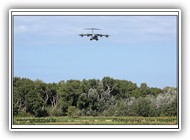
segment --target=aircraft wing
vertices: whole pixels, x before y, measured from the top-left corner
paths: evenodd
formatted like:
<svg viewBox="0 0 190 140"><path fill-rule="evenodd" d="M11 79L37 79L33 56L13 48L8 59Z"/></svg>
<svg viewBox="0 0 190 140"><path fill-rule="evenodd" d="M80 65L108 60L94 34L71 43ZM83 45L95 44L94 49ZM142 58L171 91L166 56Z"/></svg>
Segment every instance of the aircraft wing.
<svg viewBox="0 0 190 140"><path fill-rule="evenodd" d="M104 37L109 37L109 35L107 34L96 34L96 35L101 37L106 36Z"/></svg>
<svg viewBox="0 0 190 140"><path fill-rule="evenodd" d="M91 34L79 34L79 36L84 37L82 36L87 36L88 37L93 35Z"/></svg>

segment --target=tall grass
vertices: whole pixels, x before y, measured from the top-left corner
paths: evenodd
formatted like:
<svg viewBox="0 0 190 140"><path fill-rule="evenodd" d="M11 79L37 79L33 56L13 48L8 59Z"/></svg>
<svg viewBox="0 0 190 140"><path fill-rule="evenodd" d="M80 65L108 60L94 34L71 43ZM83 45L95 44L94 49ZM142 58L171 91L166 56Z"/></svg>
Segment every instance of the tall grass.
<svg viewBox="0 0 190 140"><path fill-rule="evenodd" d="M88 116L86 117L79 117L75 118L65 117L43 117L39 118L33 117L15 117L14 120L14 125L32 125L39 124L44 125L48 124L55 125L95 125L116 125L120 124L125 125L173 125L177 124L177 119L175 116L167 117L94 117Z"/></svg>

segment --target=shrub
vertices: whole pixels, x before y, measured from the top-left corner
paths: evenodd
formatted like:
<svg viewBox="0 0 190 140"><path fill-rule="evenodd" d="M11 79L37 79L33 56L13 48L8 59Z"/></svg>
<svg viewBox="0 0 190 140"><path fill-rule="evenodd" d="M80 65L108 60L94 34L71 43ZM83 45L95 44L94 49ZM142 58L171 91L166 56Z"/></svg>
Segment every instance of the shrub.
<svg viewBox="0 0 190 140"><path fill-rule="evenodd" d="M151 108L150 104L151 104L150 100L147 99L143 97L139 97L138 99L137 112L139 116L148 117L150 112L150 106Z"/></svg>
<svg viewBox="0 0 190 140"><path fill-rule="evenodd" d="M20 111L22 112L18 112L17 116L20 117L31 117L32 115L31 114L24 111Z"/></svg>
<svg viewBox="0 0 190 140"><path fill-rule="evenodd" d="M77 108L74 106L69 106L67 112L68 117L77 117L78 116L78 112L79 112Z"/></svg>
<svg viewBox="0 0 190 140"><path fill-rule="evenodd" d="M45 117L49 115L47 110L46 109L42 109L38 108L40 109L35 110L34 114L36 118L37 117Z"/></svg>
<svg viewBox="0 0 190 140"><path fill-rule="evenodd" d="M54 116L58 116L56 117L63 116L63 112L62 112L61 108L57 108L59 107L55 108L51 109L53 108L49 108L49 112L48 110L49 114L49 115Z"/></svg>

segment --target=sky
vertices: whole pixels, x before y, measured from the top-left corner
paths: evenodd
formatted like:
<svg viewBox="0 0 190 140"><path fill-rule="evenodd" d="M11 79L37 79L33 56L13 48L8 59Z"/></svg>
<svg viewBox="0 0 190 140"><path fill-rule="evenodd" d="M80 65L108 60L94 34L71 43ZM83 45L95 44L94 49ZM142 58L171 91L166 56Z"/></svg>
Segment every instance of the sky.
<svg viewBox="0 0 190 140"><path fill-rule="evenodd" d="M64 80L77 79L75 80L92 79L102 79L103 77L108 76L116 79L127 80L137 83L138 86L144 82L150 87L156 87L163 88L167 86L171 86L176 87L177 83L177 60L177 31L176 16L14 16L14 46L13 44L14 52L14 76L29 78L33 80L39 79L47 83L58 82ZM91 33L91 31L85 30L83 29L91 27L100 28L94 33L110 34L109 38L102 37L97 41L90 41L88 37L81 37L77 34L84 33Z"/></svg>

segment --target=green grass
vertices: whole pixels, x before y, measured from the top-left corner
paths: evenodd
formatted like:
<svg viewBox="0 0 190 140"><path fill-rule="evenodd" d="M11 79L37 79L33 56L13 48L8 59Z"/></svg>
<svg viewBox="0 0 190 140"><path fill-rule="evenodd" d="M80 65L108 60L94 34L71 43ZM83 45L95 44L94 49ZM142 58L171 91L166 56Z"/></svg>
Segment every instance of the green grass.
<svg viewBox="0 0 190 140"><path fill-rule="evenodd" d="M13 122L14 125L120 125L118 124L127 125L176 125L177 123L177 118L173 116L174 117L107 117L99 116L97 117L86 116L82 117L73 118L65 117L43 117L39 118L33 117L14 117Z"/></svg>

